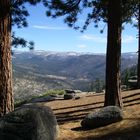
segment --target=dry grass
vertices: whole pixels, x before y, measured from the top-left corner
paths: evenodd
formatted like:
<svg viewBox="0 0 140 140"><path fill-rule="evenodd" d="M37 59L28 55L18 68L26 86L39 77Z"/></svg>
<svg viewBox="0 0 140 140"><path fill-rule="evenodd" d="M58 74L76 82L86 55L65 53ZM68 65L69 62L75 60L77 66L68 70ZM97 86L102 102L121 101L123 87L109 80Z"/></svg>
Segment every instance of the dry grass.
<svg viewBox="0 0 140 140"><path fill-rule="evenodd" d="M123 112L124 110L124 116L125 116L123 121L119 122L103 127L91 130L83 130L80 125L81 120L85 117L84 116L90 112L100 109L103 105L104 98L104 94L99 95L89 94L83 96L78 100L57 100L52 102L46 103L44 104L48 106L49 106L53 109L58 121L60 130L59 140L140 140L140 90L133 90L131 91L127 91L122 93L122 94L124 105Z"/></svg>

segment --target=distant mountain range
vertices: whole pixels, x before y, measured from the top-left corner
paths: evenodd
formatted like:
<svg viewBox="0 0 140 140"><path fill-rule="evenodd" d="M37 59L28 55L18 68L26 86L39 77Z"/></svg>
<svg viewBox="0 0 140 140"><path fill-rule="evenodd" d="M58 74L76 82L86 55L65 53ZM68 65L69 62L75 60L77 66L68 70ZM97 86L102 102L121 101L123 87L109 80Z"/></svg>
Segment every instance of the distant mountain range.
<svg viewBox="0 0 140 140"><path fill-rule="evenodd" d="M35 51L31 51L33 52L15 52L13 56L13 78L14 88L15 98L24 98L36 95L41 94L47 90L52 89L66 89L70 88L73 89L88 90L89 88L90 83L94 81L97 77L98 78L104 81L105 75L105 70L106 58L105 54L80 53L70 52L59 53L57 52ZM125 68L131 67L137 63L137 54L135 53L125 53L123 54L122 55L122 70L127 69Z"/></svg>

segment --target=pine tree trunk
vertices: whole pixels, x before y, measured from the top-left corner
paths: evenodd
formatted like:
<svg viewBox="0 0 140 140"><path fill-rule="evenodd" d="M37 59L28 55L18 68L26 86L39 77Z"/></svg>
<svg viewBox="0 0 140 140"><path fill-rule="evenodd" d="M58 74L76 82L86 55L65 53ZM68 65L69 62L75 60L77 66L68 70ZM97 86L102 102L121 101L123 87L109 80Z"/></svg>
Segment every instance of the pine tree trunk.
<svg viewBox="0 0 140 140"><path fill-rule="evenodd" d="M11 44L10 40L11 36L11 21L10 4L11 0L0 0L0 116L2 116L11 111L14 109L13 103L12 86L12 73L11 56Z"/></svg>
<svg viewBox="0 0 140 140"><path fill-rule="evenodd" d="M106 86L105 101L104 105L107 106L112 105L122 107L122 103L120 85L120 71L121 47L121 27L122 23L121 18L121 0L109 0L108 9L108 31L107 44L107 48L106 65Z"/></svg>
<svg viewBox="0 0 140 140"><path fill-rule="evenodd" d="M140 3L139 5L139 11L138 24L138 31L139 29L138 38L138 64L137 68L138 78L138 83L137 84L139 89L140 87Z"/></svg>

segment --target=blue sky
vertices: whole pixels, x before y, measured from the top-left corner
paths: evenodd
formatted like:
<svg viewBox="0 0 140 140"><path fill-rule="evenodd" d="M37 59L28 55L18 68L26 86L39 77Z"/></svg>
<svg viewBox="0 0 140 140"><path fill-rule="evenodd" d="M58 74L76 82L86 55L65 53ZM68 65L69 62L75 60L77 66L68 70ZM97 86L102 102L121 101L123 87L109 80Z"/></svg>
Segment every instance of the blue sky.
<svg viewBox="0 0 140 140"><path fill-rule="evenodd" d="M70 51L79 52L103 53L106 53L106 38L107 34L106 33L107 27L106 27L104 32L102 35L99 30L103 28L105 24L104 23L100 23L98 28L94 28L93 24L89 26L87 30L83 33L79 32L81 31L76 31L70 28L63 22L63 18L53 19L49 18L45 16L45 8L41 5L39 5L34 7L32 6L28 6L29 11L30 15L27 19L29 24L28 28L18 29L15 27L13 27L13 31L16 31L16 34L28 40L33 40L35 43L35 50L55 51L60 52L66 52ZM127 25L123 31L122 36L122 52L135 52L138 50L137 47L138 42L136 37L137 35L137 30L130 25ZM82 25L84 21L84 16L81 16L79 20L79 25ZM18 49L21 50L21 48Z"/></svg>

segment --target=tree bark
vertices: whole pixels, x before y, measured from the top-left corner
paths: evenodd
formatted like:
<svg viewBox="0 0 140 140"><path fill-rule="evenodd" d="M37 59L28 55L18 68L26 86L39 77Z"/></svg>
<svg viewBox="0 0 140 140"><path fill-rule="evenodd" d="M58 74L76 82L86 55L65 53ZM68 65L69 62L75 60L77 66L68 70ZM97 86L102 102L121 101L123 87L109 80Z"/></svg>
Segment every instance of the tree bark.
<svg viewBox="0 0 140 140"><path fill-rule="evenodd" d="M106 88L105 97L105 101L104 105L107 106L111 105L120 107L121 109L122 105L121 93L120 84L120 76L121 52L121 33L122 21L121 4L121 0L109 0L108 7L108 29L107 44L106 69Z"/></svg>
<svg viewBox="0 0 140 140"><path fill-rule="evenodd" d="M12 89L12 73L11 56L11 21L11 14L10 10L11 4L11 0L0 0L0 117L13 110L14 108Z"/></svg>
<svg viewBox="0 0 140 140"><path fill-rule="evenodd" d="M138 23L138 61L137 72L138 78L137 85L139 89L140 87L140 3L139 5L139 10Z"/></svg>

